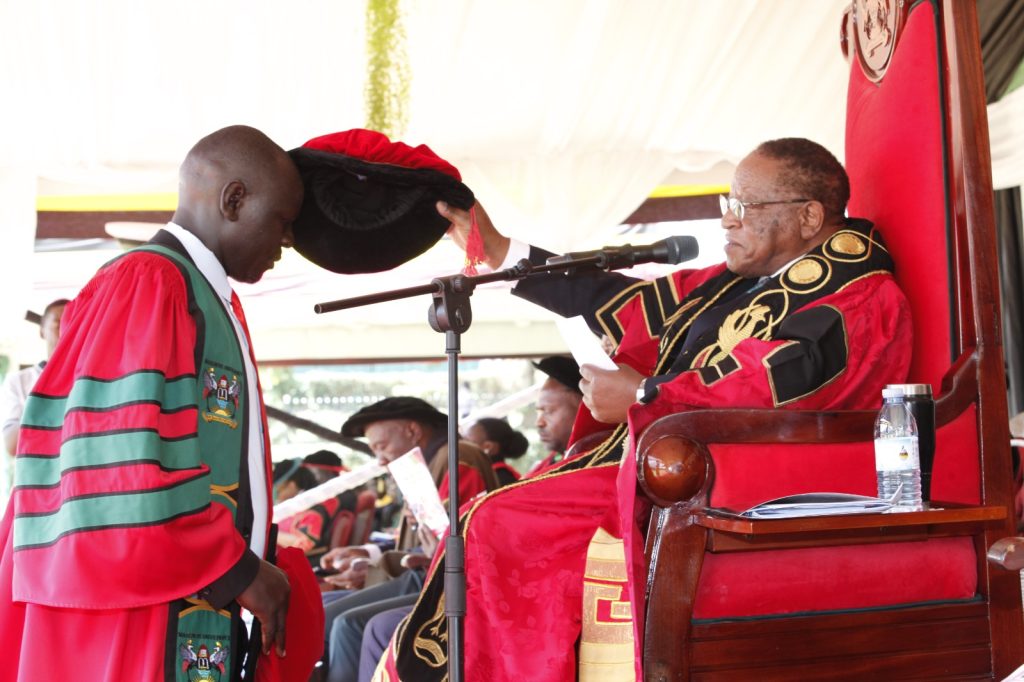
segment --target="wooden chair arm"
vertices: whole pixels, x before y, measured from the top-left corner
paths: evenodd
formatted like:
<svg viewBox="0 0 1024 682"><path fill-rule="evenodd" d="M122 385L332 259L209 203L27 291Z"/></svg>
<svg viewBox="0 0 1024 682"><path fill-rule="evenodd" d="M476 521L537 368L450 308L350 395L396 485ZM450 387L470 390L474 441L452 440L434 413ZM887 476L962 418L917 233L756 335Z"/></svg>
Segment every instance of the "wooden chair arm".
<svg viewBox="0 0 1024 682"><path fill-rule="evenodd" d="M875 410L839 411L819 411L768 409L710 409L676 413L658 419L644 430L637 442L637 477L644 492L661 507L675 504L708 487L714 476L713 465L705 447L710 444L777 444L870 442L873 437ZM943 389L936 402L936 427L952 422L977 398L977 354L973 349L962 354L943 380Z"/></svg>

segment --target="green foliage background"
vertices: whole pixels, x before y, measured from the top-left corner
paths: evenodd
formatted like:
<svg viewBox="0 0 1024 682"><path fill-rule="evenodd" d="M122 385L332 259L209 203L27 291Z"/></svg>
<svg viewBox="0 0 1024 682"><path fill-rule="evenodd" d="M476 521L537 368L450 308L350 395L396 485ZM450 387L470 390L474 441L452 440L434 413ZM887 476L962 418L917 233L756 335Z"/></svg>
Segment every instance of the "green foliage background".
<svg viewBox="0 0 1024 682"><path fill-rule="evenodd" d="M399 0L367 0L366 27L368 72L364 96L367 128L381 132L393 139L399 139L404 132L406 124L406 102L409 92L409 68L405 44L405 32L402 20Z"/></svg>

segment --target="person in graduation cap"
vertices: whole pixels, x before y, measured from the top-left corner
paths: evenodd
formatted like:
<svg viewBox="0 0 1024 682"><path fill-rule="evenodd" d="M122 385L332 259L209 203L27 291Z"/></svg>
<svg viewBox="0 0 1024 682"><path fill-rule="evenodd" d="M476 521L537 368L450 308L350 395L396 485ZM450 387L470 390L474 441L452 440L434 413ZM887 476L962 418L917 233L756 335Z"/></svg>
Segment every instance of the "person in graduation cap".
<svg viewBox="0 0 1024 682"><path fill-rule="evenodd" d="M549 455L534 465L527 474L534 476L552 467L562 461L567 451L574 421L582 400L582 392L579 387L582 378L578 364L573 358L565 356L548 356L533 365L548 376L541 388L536 405L536 425L539 437L549 451Z"/></svg>
<svg viewBox="0 0 1024 682"><path fill-rule="evenodd" d="M356 679L364 630L368 621L377 614L393 608L411 605L423 583L424 568L430 563L437 540L428 529L409 521L413 518L407 506L396 540L396 550L383 552L373 544L333 549L321 558L322 568L346 567L339 576L327 576L326 583L351 591L324 594L325 610L328 682L346 682ZM442 501L446 504L449 496L447 416L422 399L396 395L361 408L342 425L342 434L351 437L365 437L380 465L387 465L418 446ZM473 443L460 439L457 445L460 501L467 501L479 494L497 489L499 484L488 457Z"/></svg>
<svg viewBox="0 0 1024 682"><path fill-rule="evenodd" d="M642 679L643 539L637 520L647 520L645 502L637 500L635 467L619 465L645 427L659 417L676 412L715 407L850 409L874 407L883 385L904 380L910 363L911 328L908 304L892 276L893 264L878 233L869 222L844 217L850 187L843 167L826 149L806 139L781 139L763 143L737 165L729 197L722 197L722 225L726 233L725 262L702 270L681 271L647 283L613 273L548 274L518 282L513 293L565 316L584 315L594 333L606 334L615 342L617 370L581 367L583 403L573 429L572 442L607 432L584 453L567 459L535 477L491 494L465 511L467 598L464 644L466 680ZM378 680L441 681L447 674L442 558L434 564L419 602L398 631L378 672ZM437 210L452 222L453 238L466 244L476 221L487 266L509 267L522 257L541 265L551 253L510 240L496 231L479 204L472 212L443 203ZM601 581L583 581L589 559L601 567ZM612 615L594 605L611 601L619 606ZM525 522L542 509L544 522Z"/></svg>

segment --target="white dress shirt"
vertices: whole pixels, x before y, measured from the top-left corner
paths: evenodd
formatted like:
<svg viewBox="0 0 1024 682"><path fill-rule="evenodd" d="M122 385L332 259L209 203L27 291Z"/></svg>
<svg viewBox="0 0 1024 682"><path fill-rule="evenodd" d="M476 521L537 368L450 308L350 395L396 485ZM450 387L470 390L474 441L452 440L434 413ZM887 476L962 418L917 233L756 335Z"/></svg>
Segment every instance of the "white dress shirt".
<svg viewBox="0 0 1024 682"><path fill-rule="evenodd" d="M248 418L250 426L248 433L248 461L249 483L253 514L253 530L249 545L251 550L262 559L265 555L266 545L265 529L269 518L269 505L267 500L263 425L260 411L256 368L252 360L247 336L241 323L234 314L231 304L232 290L223 266L212 252L193 233L170 221L164 229L179 240L199 270L218 295L234 327L242 352L249 392L248 409Z"/></svg>

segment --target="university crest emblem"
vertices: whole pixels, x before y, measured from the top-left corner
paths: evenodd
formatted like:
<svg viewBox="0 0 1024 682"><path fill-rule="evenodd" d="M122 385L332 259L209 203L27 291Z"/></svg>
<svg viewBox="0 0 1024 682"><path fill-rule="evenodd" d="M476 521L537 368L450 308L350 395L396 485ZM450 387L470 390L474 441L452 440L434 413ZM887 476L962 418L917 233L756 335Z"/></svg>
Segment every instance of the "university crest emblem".
<svg viewBox="0 0 1024 682"><path fill-rule="evenodd" d="M229 652L229 647L222 646L221 642L215 642L212 653L205 643L200 643L198 649L193 649L193 642L190 638L186 644L180 645L179 650L182 671L187 675L189 680L197 682L207 680L211 681L220 680L225 673L225 661Z"/></svg>
<svg viewBox="0 0 1024 682"><path fill-rule="evenodd" d="M210 367L204 377L204 384L203 397L205 401L206 411L202 414L204 421L222 423L233 429L238 425L235 415L238 409L240 396L240 388L237 375L232 375L229 381L227 374L222 374L218 377L214 367Z"/></svg>

